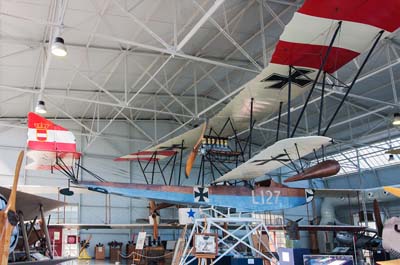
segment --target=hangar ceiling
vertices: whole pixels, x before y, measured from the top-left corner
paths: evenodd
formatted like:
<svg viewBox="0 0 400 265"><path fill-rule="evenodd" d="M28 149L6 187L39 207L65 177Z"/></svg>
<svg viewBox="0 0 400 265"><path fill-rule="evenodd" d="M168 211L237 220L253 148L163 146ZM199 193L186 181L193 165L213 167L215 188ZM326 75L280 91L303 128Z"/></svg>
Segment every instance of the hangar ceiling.
<svg viewBox="0 0 400 265"><path fill-rule="evenodd" d="M112 0L62 0L52 1L17 0L1 2L0 10L0 126L27 126L23 124L26 113L33 110L39 97L45 101L48 111L45 117L72 120L81 126L82 130L94 135L100 135L116 120L125 122L142 132L151 143L157 141L143 130L139 121L150 120L157 122L172 121L180 128L190 128L203 119L211 117L226 104L245 83L257 75L269 61L275 45L283 29L302 2L291 0L134 0L130 1ZM351 143L370 135L377 134L383 139L391 127L391 116L400 109L396 89L399 85L400 60L399 55L400 36L397 31L393 36L382 40L369 60L328 133L340 142ZM317 88L296 135L315 134L318 127L318 113L320 106L320 89ZM268 116L256 126L255 142L262 146L274 143L277 123L277 113ZM324 127L346 91L338 87L326 90L323 109ZM338 71L336 77L346 83L350 83L366 54L364 54ZM51 56L49 49L51 41L59 33L64 39L69 54L63 58ZM296 120L306 95L292 103L292 121ZM90 124L100 120L107 122L98 128ZM284 115L281 138L285 136L286 121ZM390 135L395 136L398 130L393 129ZM336 82L329 76L327 82Z"/></svg>

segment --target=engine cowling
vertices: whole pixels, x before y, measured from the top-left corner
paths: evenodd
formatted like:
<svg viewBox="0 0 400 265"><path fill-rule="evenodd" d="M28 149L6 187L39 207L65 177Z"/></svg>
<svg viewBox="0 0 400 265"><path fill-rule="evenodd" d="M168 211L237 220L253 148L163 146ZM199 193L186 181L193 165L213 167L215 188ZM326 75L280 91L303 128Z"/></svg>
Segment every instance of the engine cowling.
<svg viewBox="0 0 400 265"><path fill-rule="evenodd" d="M9 251L9 253L13 252L17 244L18 240L19 231L18 226L15 226L12 232L11 237ZM7 199L2 195L0 193L0 210L2 210L6 207L7 203Z"/></svg>

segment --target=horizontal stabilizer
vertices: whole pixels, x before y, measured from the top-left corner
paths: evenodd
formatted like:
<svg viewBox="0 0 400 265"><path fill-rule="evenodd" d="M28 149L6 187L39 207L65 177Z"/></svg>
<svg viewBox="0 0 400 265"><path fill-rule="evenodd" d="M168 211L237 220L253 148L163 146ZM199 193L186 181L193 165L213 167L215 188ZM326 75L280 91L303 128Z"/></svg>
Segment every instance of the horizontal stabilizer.
<svg viewBox="0 0 400 265"><path fill-rule="evenodd" d="M62 152L44 151L30 150L26 152L28 159L29 157L32 161L24 167L28 170L45 170L60 169L60 167L57 163L57 158L62 160L63 167L73 168L75 161L79 159L81 154L76 152Z"/></svg>

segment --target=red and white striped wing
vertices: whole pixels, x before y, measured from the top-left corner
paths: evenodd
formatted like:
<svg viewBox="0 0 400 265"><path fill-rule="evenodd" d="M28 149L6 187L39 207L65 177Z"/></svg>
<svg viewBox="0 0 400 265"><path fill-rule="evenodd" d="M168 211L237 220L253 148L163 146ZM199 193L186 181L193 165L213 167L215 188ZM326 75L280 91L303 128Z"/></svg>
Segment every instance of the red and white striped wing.
<svg viewBox="0 0 400 265"><path fill-rule="evenodd" d="M334 43L324 68L328 73L333 73L370 47L380 31L384 30L383 37L387 36L400 27L400 0L307 0L304 4L294 15L292 19L285 28L276 47L269 64L261 73L247 83L242 91L214 117L210 119L207 129L212 128L215 132L220 132L229 117L238 133L249 126L251 103L253 97L253 117L255 121L265 120L278 111L280 102L287 103L288 85L283 81L289 77L289 64L307 75L309 80L292 69L292 87L291 94L292 100L310 90L312 83L322 62L323 58L339 22L342 21L342 26ZM182 135L146 151L158 151L160 146L166 146L171 143L180 144L185 135L193 134L200 129L196 128ZM230 126L226 126L220 137L227 137L235 135ZM140 152L125 156L127 158L141 156ZM193 145L195 141L193 136Z"/></svg>
<svg viewBox="0 0 400 265"><path fill-rule="evenodd" d="M284 85L278 80L287 78L289 74L289 65L306 72L309 78L313 79L316 75L339 21L342 21L342 26L334 43L324 68L329 74L334 72L369 48L380 31L384 29L383 38L400 27L400 1L396 0L381 1L377 0L307 0L304 4L294 15L292 19L286 26L278 42L269 64L257 77L247 83L241 92L214 117L210 121L209 126L217 131L221 129L226 119L230 118L238 132L249 127L249 123L251 98L254 98L253 107L253 120L260 121L266 119L278 111L280 102L287 103L287 93L288 88L287 81ZM312 82L299 75L292 84L291 96L293 100L311 89ZM227 127L222 136L230 136L234 133Z"/></svg>

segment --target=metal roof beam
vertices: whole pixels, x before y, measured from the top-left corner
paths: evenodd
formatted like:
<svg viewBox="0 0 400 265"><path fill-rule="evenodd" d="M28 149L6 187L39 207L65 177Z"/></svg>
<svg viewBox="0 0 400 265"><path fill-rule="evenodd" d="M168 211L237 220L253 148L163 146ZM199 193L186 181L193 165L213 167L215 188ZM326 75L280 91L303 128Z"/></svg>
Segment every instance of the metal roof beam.
<svg viewBox="0 0 400 265"><path fill-rule="evenodd" d="M248 54L246 50L241 47L225 30L211 17L208 17L208 19L231 43L235 46L237 50L241 52L256 68L257 69L261 72L262 71L262 67ZM205 12L205 10L194 0L192 0L197 6L201 11Z"/></svg>
<svg viewBox="0 0 400 265"><path fill-rule="evenodd" d="M245 71L259 73L259 70L250 69L234 65L219 61L204 58L186 54L182 52L164 48L160 48L152 45L141 43L134 41L99 33L92 33L70 26L64 24L64 28L69 30L78 32L90 35L91 34L95 37L128 45L138 47L149 50L156 51L160 53L169 54L172 56L176 56L190 60L227 68ZM0 12L0 16L6 16L42 25L55 25L52 22L35 18L23 16L2 12Z"/></svg>
<svg viewBox="0 0 400 265"><path fill-rule="evenodd" d="M85 98L69 96L70 95L51 94L47 93L46 96L52 98L68 99L67 100L82 102L99 104L101 105L113 107L124 107L125 109L129 109L147 112L160 114L171 115L172 117L172 113L165 111L156 110L152 109L145 108L132 106L121 105L116 103L90 99L85 99ZM23 87L0 85L0 88L3 89L18 91L34 94L38 94L39 90ZM173 113L174 115L187 118L191 118L194 116L189 115Z"/></svg>
<svg viewBox="0 0 400 265"><path fill-rule="evenodd" d="M214 4L207 10L203 16L183 38L178 44L176 48L176 51L180 51L185 45L196 33L206 22L207 20L211 18L211 17L219 7L226 0L215 0Z"/></svg>

